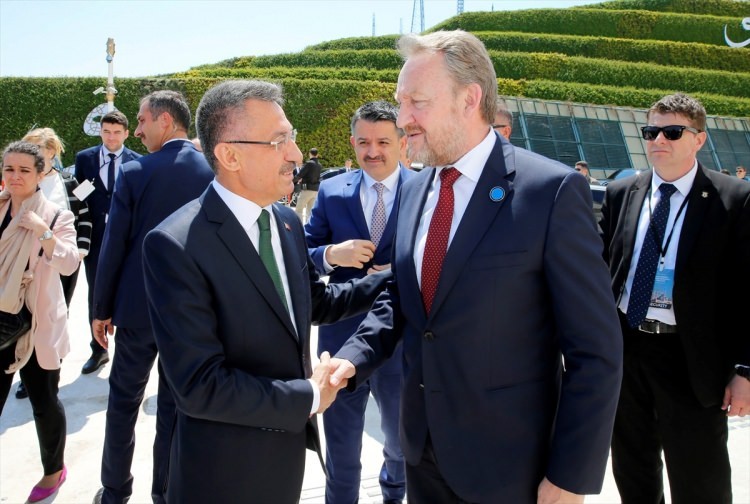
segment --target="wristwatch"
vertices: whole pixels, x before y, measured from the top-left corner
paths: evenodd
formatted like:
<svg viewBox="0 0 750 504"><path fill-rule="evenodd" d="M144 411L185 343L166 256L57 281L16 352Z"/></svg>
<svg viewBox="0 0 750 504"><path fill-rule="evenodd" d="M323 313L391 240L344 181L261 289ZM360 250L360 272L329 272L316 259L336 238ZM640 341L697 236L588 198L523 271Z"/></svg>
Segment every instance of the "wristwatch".
<svg viewBox="0 0 750 504"><path fill-rule="evenodd" d="M47 230L39 237L39 241L45 241L51 239L53 236L53 231L51 230Z"/></svg>
<svg viewBox="0 0 750 504"><path fill-rule="evenodd" d="M750 381L750 366L740 365L739 364L735 366L735 374L746 379Z"/></svg>

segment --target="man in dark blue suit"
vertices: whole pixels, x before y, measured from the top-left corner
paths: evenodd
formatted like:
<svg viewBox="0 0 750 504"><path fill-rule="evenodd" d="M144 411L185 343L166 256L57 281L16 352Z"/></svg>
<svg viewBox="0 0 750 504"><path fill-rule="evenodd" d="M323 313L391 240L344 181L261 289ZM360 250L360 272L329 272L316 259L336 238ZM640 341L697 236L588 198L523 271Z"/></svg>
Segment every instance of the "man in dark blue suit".
<svg viewBox="0 0 750 504"><path fill-rule="evenodd" d="M84 258L88 287L88 304L89 324L93 323L93 298L97 266L116 178L120 168L123 164L141 157L141 155L125 147L124 143L129 135L129 123L127 118L121 111L114 111L102 116L100 133L102 145L89 148L77 153L75 160L75 177L79 184L90 183L94 189L85 199L92 222L91 240L89 252ZM92 351L91 356L82 367L82 374L92 373L109 361L108 352L97 342L92 333L90 346Z"/></svg>
<svg viewBox="0 0 750 504"><path fill-rule="evenodd" d="M601 492L622 371L622 341L600 239L591 214L591 195L584 178L566 166L513 146L491 129L496 107L497 85L493 64L482 42L464 31L436 32L425 36L407 35L399 40L399 49L406 59L398 80L396 97L400 105L398 124L406 132L409 158L430 167L402 185L391 265L394 278L357 331L332 360L334 386L340 377L351 377L349 387L361 383L402 343L403 353L401 440L406 463L408 503L412 504L446 502L501 503L583 502L583 494Z"/></svg>
<svg viewBox="0 0 750 504"><path fill-rule="evenodd" d="M201 197L174 213L147 236L144 245L144 264L149 305L164 375L176 399L177 411L166 494L169 504L242 503L292 504L299 501L304 472L306 447L316 451L322 463L315 413L325 411L339 391L329 385L328 353L321 356L321 363L312 374L309 346L311 322L326 323L367 310L390 276L388 271L344 284L322 283L307 252L302 225L293 210L275 202L293 189L293 166L303 157L295 142L296 132L282 111L283 96L279 85L257 81L225 81L206 92L198 108L196 125L206 157L217 175Z"/></svg>
<svg viewBox="0 0 750 504"><path fill-rule="evenodd" d="M388 268L397 216L398 193L402 183L415 174L400 166L399 160L405 152L406 140L403 131L396 126L397 109L386 101L366 103L356 111L351 121L351 142L361 169L336 176L322 183L309 221L305 228L307 243L316 268L321 274L330 275L329 283L341 283L353 278L362 278L370 271ZM371 392L379 407L384 438L384 462L379 476L383 500L388 503L401 502L405 495L404 463L398 436L401 366L401 354L399 350L363 384L354 391L342 391L333 405L323 415L326 444L326 464L329 475L326 484L326 504L352 504L358 502L361 471L360 459L366 407ZM361 316L320 327L318 334L318 354L327 351L334 354L354 332L365 316Z"/></svg>
<svg viewBox="0 0 750 504"><path fill-rule="evenodd" d="M93 334L104 349L108 348L108 335L112 335L117 326L117 344L109 380L110 387L101 474L103 487L95 498L95 502L125 504L132 493L132 476L130 472L134 448L134 428L151 369L157 357L157 349L148 315L142 265L142 246L145 235L174 211L201 194L214 176L203 155L197 151L186 135L192 115L183 96L173 91L155 91L142 99L135 133L151 154L122 166L116 185L102 246L94 289L94 319L92 326ZM155 503L165 502L163 494L167 471L170 437L174 420L174 401L165 381L160 378L157 402L157 415L153 470L152 497Z"/></svg>

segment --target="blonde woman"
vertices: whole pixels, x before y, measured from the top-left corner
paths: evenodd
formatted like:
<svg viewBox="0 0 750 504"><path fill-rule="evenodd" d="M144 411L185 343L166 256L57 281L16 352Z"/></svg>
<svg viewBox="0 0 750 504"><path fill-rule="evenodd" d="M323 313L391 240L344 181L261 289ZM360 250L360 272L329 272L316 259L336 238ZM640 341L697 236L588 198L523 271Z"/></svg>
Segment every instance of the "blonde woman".
<svg viewBox="0 0 750 504"><path fill-rule="evenodd" d="M67 311L59 276L74 273L80 261L76 244L72 213L49 201L38 188L43 178L44 160L37 146L26 142L13 142L2 153L2 174L5 188L0 194L0 310L16 313L23 302L32 314L31 330L14 344L0 352L0 416L8 395L14 374L18 370L27 387L37 431L44 474L31 491L27 502L52 502L66 477L64 454L66 435L66 422L64 409L58 398L58 391L61 361L69 351L69 339L67 329Z"/></svg>

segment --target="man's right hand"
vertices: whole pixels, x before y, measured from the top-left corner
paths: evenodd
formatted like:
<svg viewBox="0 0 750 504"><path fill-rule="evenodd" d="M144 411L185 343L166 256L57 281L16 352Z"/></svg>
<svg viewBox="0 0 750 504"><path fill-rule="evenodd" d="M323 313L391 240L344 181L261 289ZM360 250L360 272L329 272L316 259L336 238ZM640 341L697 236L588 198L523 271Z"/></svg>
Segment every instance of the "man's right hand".
<svg viewBox="0 0 750 504"><path fill-rule="evenodd" d="M92 322L92 331L95 339L105 350L108 349L108 336L114 335L115 327L111 323L111 318L104 320L94 319Z"/></svg>
<svg viewBox="0 0 750 504"><path fill-rule="evenodd" d="M360 269L366 264L372 260L376 248L374 244L368 240L354 239L330 246L326 249L325 258L329 265L334 266L352 267Z"/></svg>
<svg viewBox="0 0 750 504"><path fill-rule="evenodd" d="M348 380L343 380L343 383L338 383L334 386L331 382L330 377L332 371L330 354L326 351L321 354L320 358L320 362L315 368L311 380L315 381L320 392L320 400L319 407L316 413L323 413L334 401L339 390L346 386Z"/></svg>

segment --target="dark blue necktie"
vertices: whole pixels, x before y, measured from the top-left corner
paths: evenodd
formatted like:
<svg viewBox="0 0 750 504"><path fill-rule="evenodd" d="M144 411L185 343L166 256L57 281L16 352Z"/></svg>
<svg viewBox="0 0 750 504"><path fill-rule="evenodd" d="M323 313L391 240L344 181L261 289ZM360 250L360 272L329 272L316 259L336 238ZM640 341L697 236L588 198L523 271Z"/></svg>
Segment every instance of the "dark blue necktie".
<svg viewBox="0 0 750 504"><path fill-rule="evenodd" d="M654 209L642 246L631 288L626 318L630 327L635 327L642 323L646 316L652 295L656 271L660 253L661 245L664 239L670 210L670 198L676 190L675 185L663 183L659 186L660 196L659 201Z"/></svg>
<svg viewBox="0 0 750 504"><path fill-rule="evenodd" d="M116 155L112 153L108 154L110 159L108 167L108 186L107 190L110 194L113 192L115 180L115 165Z"/></svg>

